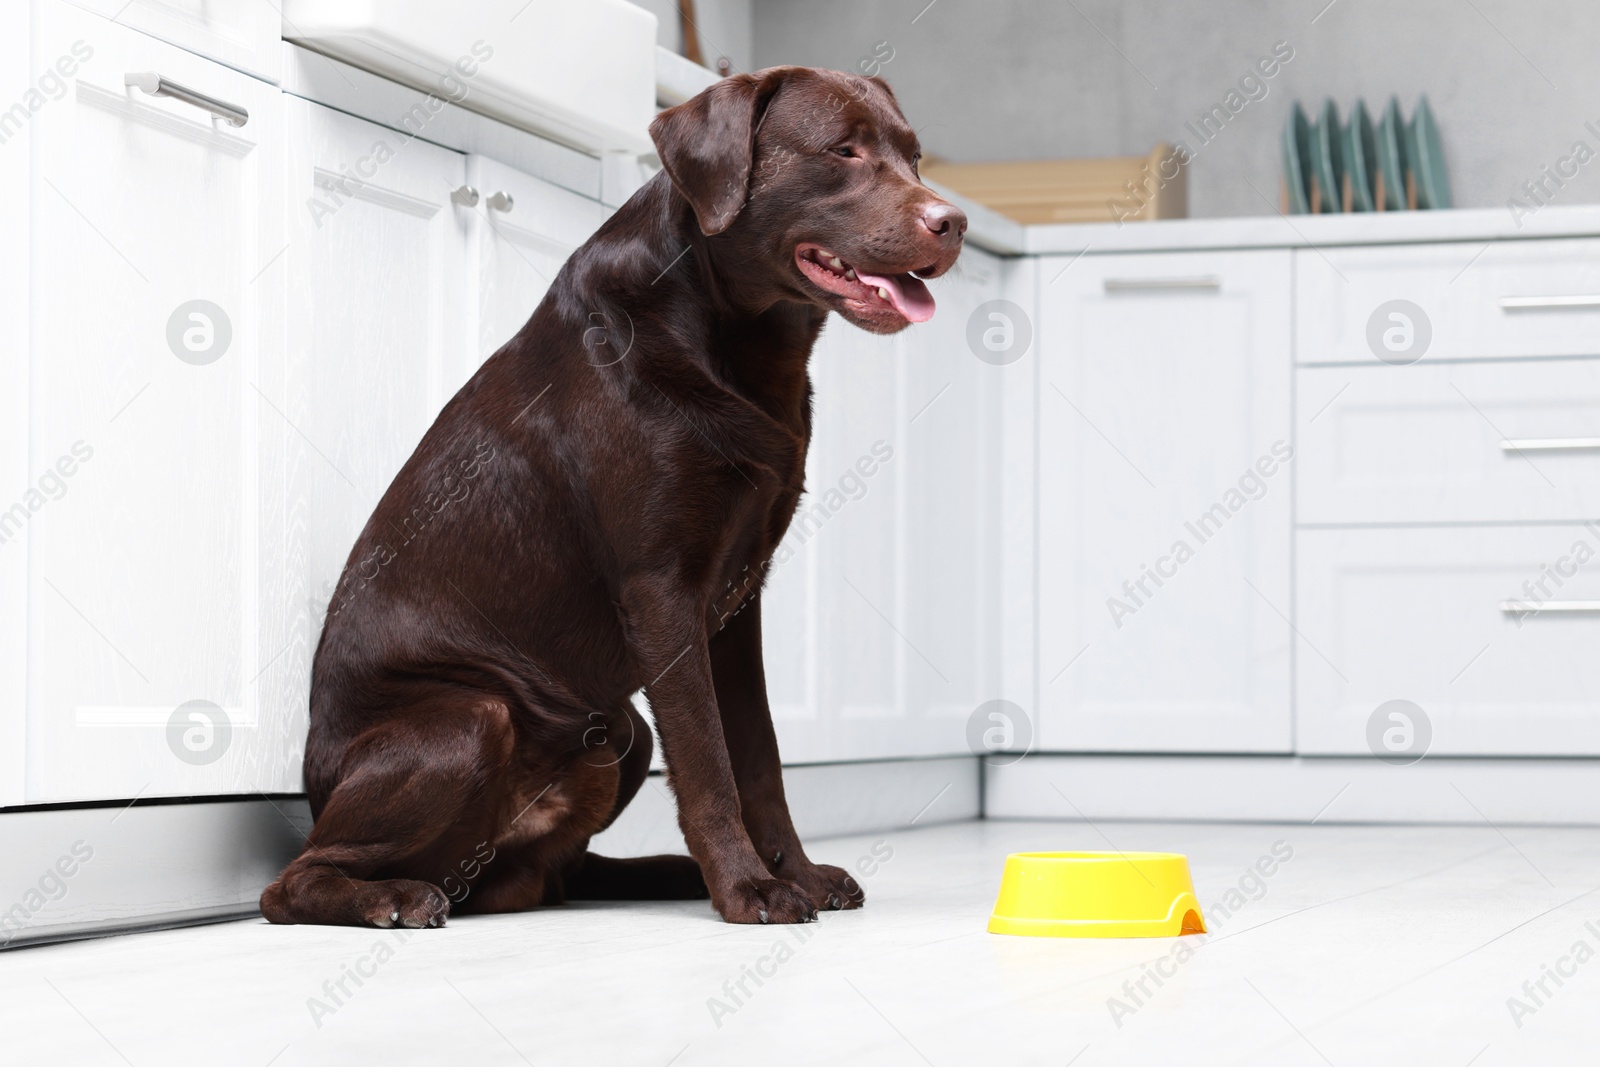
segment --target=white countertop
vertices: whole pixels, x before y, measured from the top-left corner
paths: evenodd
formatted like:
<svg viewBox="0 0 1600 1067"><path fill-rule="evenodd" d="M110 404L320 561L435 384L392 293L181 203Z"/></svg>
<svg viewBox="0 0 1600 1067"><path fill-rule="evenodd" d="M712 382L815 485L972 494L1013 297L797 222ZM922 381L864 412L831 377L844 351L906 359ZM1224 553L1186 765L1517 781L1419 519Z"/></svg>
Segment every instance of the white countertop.
<svg viewBox="0 0 1600 1067"><path fill-rule="evenodd" d="M1022 226L968 199L942 189L938 190L969 213L968 239L978 246L1003 255L1092 254L1218 249L1315 247L1448 241L1481 242L1537 238L1600 236L1600 205L1548 206L1518 221L1504 208L1338 215L1296 216L1272 215L1142 222Z"/></svg>

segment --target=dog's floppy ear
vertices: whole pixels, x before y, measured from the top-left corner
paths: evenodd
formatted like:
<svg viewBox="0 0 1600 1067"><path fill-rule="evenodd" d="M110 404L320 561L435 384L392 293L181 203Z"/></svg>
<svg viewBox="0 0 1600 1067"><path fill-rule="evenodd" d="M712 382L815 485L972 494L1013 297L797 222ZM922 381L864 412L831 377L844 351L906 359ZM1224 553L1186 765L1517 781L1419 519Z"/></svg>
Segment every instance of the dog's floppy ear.
<svg viewBox="0 0 1600 1067"><path fill-rule="evenodd" d="M682 104L659 113L649 128L663 166L676 189L691 204L702 232L709 236L725 231L743 208L749 190L755 132L760 116L780 81L777 72L728 76Z"/></svg>

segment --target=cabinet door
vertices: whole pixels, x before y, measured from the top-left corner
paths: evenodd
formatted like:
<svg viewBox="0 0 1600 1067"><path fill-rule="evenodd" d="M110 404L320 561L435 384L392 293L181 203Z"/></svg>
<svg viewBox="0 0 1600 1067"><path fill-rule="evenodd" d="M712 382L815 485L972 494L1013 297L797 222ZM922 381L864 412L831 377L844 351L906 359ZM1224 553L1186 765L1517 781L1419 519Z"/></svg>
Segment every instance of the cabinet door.
<svg viewBox="0 0 1600 1067"><path fill-rule="evenodd" d="M1041 264L1039 516L1041 745L1046 749L1141 751L1286 751L1290 745L1290 555L1291 489L1289 257L1285 251L1050 257Z"/></svg>
<svg viewBox="0 0 1600 1067"><path fill-rule="evenodd" d="M993 483L986 464L997 418L998 384L992 367L977 360L966 344L966 323L978 304L999 294L998 265L981 251L967 250L956 273L931 284L940 307L932 321L887 338L870 334L831 316L812 356L815 422L804 498L774 562L762 604L768 686L784 758L790 762L965 752L965 720L992 688L992 599L995 593Z"/></svg>
<svg viewBox="0 0 1600 1067"><path fill-rule="evenodd" d="M813 434L807 461L806 491L769 569L762 607L763 643L769 694L783 758L790 763L882 755L882 734L900 725L901 640L894 631L905 624L899 598L904 576L898 563L899 503L905 446L898 433L900 370L906 358L901 338L867 334L835 315L830 315L809 361L814 390Z"/></svg>
<svg viewBox="0 0 1600 1067"><path fill-rule="evenodd" d="M903 556L903 701L921 754L965 753L967 720L981 703L998 697L999 515L998 443L1001 384L1008 367L978 358L969 344L969 325L982 306L1000 296L1000 261L976 249L967 248L950 274L932 284L939 306L932 322L906 330L898 461L903 462L904 498L899 510L904 528L897 554Z"/></svg>
<svg viewBox="0 0 1600 1067"><path fill-rule="evenodd" d="M471 333L471 272L466 250L473 209L451 200L465 179L465 156L315 104L292 98L288 102L290 145L290 218L289 386L277 403L295 430L292 528L301 536L309 588L297 594L305 639L295 671L305 677L326 606L356 537L392 480L441 408L477 364Z"/></svg>
<svg viewBox="0 0 1600 1067"><path fill-rule="evenodd" d="M467 158L467 183L478 196L473 211L472 239L477 281L477 356L479 363L494 353L522 328L541 301L569 254L590 237L610 213L603 205L483 156L472 155Z"/></svg>
<svg viewBox="0 0 1600 1067"><path fill-rule="evenodd" d="M298 779L297 739L305 730L302 702L273 664L288 646L291 633L272 564L283 552L286 430L262 397L282 389L282 97L261 82L70 6L41 6L34 56L41 68L85 41L92 46L71 90L32 116L32 279L26 506L28 642L27 801L37 802L293 789ZM235 129L193 105L124 87L124 73L151 71L248 110L247 124Z"/></svg>
<svg viewBox="0 0 1600 1067"><path fill-rule="evenodd" d="M26 532L12 529L13 492L30 483L34 472L28 446L29 364L27 345L30 318L31 278L27 238L31 228L31 146L27 135L12 136L0 125L4 151L0 151L0 232L7 233L10 255L0 256L0 321L5 322L13 340L5 358L0 358L0 487L0 582L0 806L21 804L26 800L27 669L28 657ZM34 85L32 11L22 4L7 14L8 33L0 34L0 99L21 99Z"/></svg>

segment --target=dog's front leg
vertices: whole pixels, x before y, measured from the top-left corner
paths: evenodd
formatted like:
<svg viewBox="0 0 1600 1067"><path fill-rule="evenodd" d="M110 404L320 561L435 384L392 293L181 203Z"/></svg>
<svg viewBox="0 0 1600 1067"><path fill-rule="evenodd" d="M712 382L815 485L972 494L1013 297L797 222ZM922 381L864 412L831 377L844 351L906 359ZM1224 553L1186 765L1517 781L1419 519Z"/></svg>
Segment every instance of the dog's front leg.
<svg viewBox="0 0 1600 1067"><path fill-rule="evenodd" d="M783 786L781 762L766 690L760 619L760 596L758 592L730 619L710 643L711 666L725 740L739 794L744 824L751 840L772 873L799 882L817 908L848 909L864 904L864 889L844 870L835 866L815 864L809 860L794 829Z"/></svg>
<svg viewBox="0 0 1600 1067"><path fill-rule="evenodd" d="M629 599L637 606L630 612L636 648L652 680L644 686L662 739L670 783L677 800L680 827L691 852L700 867L716 910L729 923L794 923L815 920L817 911L810 894L797 882L772 876L753 846L742 820L739 791L730 763L717 704L703 614L661 606L665 598L647 595Z"/></svg>

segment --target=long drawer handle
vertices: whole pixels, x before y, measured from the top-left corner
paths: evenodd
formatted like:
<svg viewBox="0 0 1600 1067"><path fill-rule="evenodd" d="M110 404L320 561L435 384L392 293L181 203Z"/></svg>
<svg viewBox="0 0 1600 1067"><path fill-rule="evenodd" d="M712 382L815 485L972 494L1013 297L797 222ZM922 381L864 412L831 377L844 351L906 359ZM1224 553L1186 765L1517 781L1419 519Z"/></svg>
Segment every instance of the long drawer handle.
<svg viewBox="0 0 1600 1067"><path fill-rule="evenodd" d="M1505 297L1500 299L1499 306L1505 311L1567 308L1600 307L1600 294L1577 294L1575 295L1564 295Z"/></svg>
<svg viewBox="0 0 1600 1067"><path fill-rule="evenodd" d="M249 115L246 109L210 96L172 81L155 72L126 73L124 81L126 86L134 87L151 96L169 97L205 110L228 123L231 127L243 127L248 121Z"/></svg>
<svg viewBox="0 0 1600 1067"><path fill-rule="evenodd" d="M1561 600L1541 602L1513 600L1507 600L1500 603L1500 609L1503 613L1516 615L1553 613L1572 614L1600 614L1600 600Z"/></svg>
<svg viewBox="0 0 1600 1067"><path fill-rule="evenodd" d="M1219 291L1221 286L1221 279L1213 274L1208 276L1154 278L1106 278L1103 283L1105 292L1174 291Z"/></svg>
<svg viewBox="0 0 1600 1067"><path fill-rule="evenodd" d="M1507 439L1500 442L1501 449L1506 453L1578 451L1600 450L1600 437L1576 437L1572 438L1529 439Z"/></svg>

